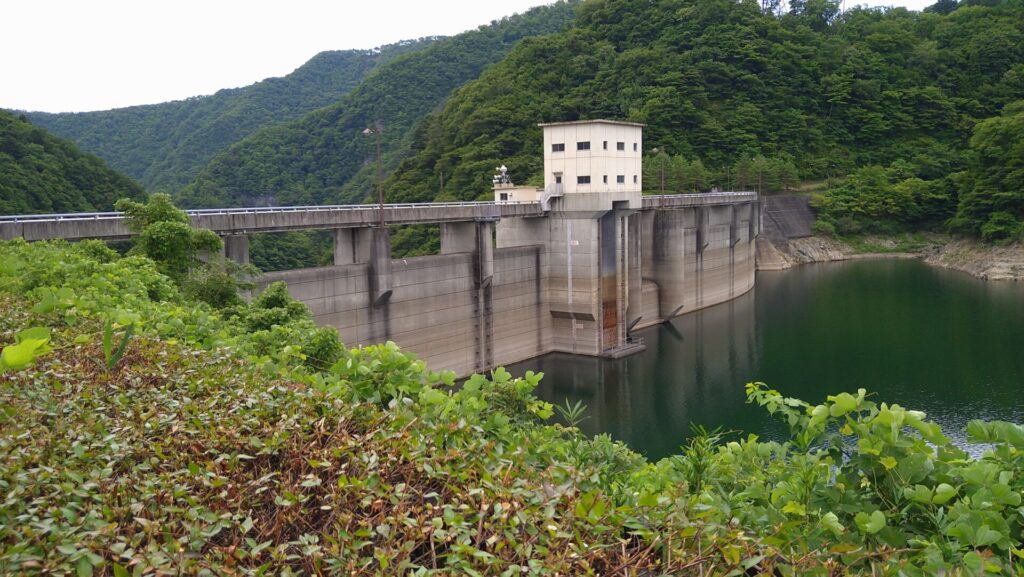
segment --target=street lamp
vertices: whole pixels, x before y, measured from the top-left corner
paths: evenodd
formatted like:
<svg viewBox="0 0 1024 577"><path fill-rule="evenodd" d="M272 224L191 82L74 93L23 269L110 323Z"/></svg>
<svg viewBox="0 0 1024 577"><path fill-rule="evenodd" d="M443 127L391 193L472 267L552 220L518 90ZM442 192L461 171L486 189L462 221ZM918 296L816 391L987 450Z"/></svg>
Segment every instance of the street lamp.
<svg viewBox="0 0 1024 577"><path fill-rule="evenodd" d="M382 125L378 119L372 127L368 127L361 133L367 136L374 135L376 144L376 185L378 190L379 212L379 222L378 227L385 228L384 201L384 197L382 177L381 150L381 141Z"/></svg>
<svg viewBox="0 0 1024 577"><path fill-rule="evenodd" d="M660 161L660 190L661 194L665 194L665 158L661 156ZM655 158L658 158L659 148L657 147L653 147L651 152L655 155Z"/></svg>

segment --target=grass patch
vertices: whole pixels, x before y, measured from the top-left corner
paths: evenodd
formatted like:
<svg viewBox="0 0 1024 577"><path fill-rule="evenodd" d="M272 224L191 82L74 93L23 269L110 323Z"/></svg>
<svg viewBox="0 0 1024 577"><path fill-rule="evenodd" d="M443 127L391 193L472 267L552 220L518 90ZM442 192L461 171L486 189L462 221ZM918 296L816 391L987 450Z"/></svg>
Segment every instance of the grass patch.
<svg viewBox="0 0 1024 577"><path fill-rule="evenodd" d="M857 253L866 254L911 253L919 252L935 244L922 233L902 233L890 236L868 235L839 236L839 240L847 244Z"/></svg>

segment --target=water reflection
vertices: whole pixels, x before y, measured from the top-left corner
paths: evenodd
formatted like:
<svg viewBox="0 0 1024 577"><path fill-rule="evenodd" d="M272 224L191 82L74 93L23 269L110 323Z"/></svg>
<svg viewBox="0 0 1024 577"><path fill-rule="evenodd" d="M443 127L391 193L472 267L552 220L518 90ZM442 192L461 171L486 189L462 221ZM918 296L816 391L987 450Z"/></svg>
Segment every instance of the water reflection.
<svg viewBox="0 0 1024 577"><path fill-rule="evenodd" d="M515 374L531 369L546 373L537 394L554 403L582 401L589 408L582 428L588 433L607 432L654 459L676 452L690 432L690 422L751 432L779 439L785 433L780 425L744 402L743 384L760 379L789 395L819 402L827 394L865 387L884 400L928 412L952 436L961 438L967 419L980 418L1024 421L1024 402L1020 386L1024 379L1024 285L980 281L963 274L931 268L919 262L883 260L807 266L784 272L758 274L756 290L728 303L679 317L669 323L640 332L649 346L645 353L617 361L556 354L508 367Z"/></svg>

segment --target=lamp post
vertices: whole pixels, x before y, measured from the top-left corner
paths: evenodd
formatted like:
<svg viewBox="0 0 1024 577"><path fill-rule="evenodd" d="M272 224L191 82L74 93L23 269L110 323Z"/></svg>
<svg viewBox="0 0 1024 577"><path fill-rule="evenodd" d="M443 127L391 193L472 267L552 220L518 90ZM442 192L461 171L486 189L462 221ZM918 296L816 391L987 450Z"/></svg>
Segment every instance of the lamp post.
<svg viewBox="0 0 1024 577"><path fill-rule="evenodd" d="M661 156L660 161L660 190L661 194L665 194L665 158ZM653 147L652 152L655 156L655 159L659 157L659 147Z"/></svg>
<svg viewBox="0 0 1024 577"><path fill-rule="evenodd" d="M372 127L365 128L362 133L367 136L371 135L375 135L376 153L376 184L378 192L379 214L379 220L378 227L385 228L384 199L382 176L381 151L381 139L382 125L378 119Z"/></svg>

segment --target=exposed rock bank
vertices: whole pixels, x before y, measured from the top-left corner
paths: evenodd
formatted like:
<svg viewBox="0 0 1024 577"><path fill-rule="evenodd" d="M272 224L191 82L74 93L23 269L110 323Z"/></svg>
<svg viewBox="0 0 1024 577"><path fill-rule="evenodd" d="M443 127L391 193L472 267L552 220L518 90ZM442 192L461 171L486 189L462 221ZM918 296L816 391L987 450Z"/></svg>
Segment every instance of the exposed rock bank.
<svg viewBox="0 0 1024 577"><path fill-rule="evenodd" d="M871 258L919 258L931 265L964 272L984 280L1003 280L1024 281L1024 245L990 246L974 240L952 239L936 235L929 238L929 242L921 248L903 252L868 252L858 251L846 243L829 237L819 236L781 240L757 239L757 270L784 270L800 264ZM895 240L882 238L870 238L870 245L885 249L898 246Z"/></svg>
<svg viewBox="0 0 1024 577"><path fill-rule="evenodd" d="M756 270L784 270L800 264L869 258L919 258L932 265L965 272L983 280L1024 280L1024 244L1019 243L1008 246L996 246L986 245L977 240L955 239L939 234L915 234L902 237L867 236L851 241L855 246L829 237L811 235L815 217L808 195L788 195L764 196L762 235L756 239Z"/></svg>
<svg viewBox="0 0 1024 577"><path fill-rule="evenodd" d="M809 237L784 240L773 240L762 237L756 240L757 256L756 266L757 270L784 270L800 264L846 260L852 258L855 253L850 247L843 243L827 237L813 236Z"/></svg>
<svg viewBox="0 0 1024 577"><path fill-rule="evenodd" d="M995 246L985 245L978 242L958 239L942 245L939 250L925 256L924 261L932 265L963 271L984 280L1024 280L1024 245Z"/></svg>

